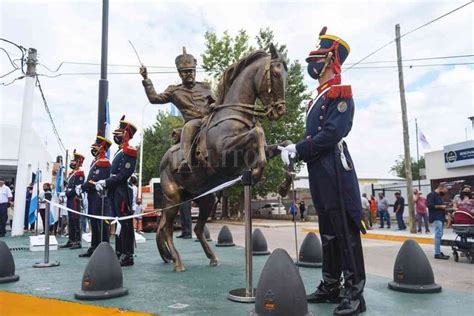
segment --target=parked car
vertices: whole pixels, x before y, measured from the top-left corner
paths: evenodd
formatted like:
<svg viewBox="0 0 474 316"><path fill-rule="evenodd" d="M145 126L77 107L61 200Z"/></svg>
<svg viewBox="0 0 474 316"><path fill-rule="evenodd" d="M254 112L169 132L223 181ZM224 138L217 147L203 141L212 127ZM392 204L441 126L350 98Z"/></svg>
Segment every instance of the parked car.
<svg viewBox="0 0 474 316"><path fill-rule="evenodd" d="M266 204L262 207L256 211L256 214L267 215L285 215L286 213L286 211L284 205L280 203L269 203L267 204Z"/></svg>
<svg viewBox="0 0 474 316"><path fill-rule="evenodd" d="M196 220L196 222L199 216L199 209L198 205L194 202L192 202L191 207L191 216L192 220Z"/></svg>

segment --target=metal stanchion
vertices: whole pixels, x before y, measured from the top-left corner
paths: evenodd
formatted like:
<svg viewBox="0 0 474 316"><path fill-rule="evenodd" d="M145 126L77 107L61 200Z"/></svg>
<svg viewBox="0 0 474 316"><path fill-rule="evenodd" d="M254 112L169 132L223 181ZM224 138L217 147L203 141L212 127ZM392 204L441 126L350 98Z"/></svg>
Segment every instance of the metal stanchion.
<svg viewBox="0 0 474 316"><path fill-rule="evenodd" d="M45 235L44 252L44 262L39 262L34 264L33 267L36 268L40 268L55 267L60 265L60 261L55 261L49 262L49 219L50 205L51 204L47 203L45 211L45 220L43 224L44 224Z"/></svg>
<svg viewBox="0 0 474 316"><path fill-rule="evenodd" d="M298 249L297 232L297 228L296 223L297 219L296 216L298 208L296 201L296 191L294 187L294 182L296 175L296 173L292 172L289 174L291 175L291 179L292 195L294 207L296 208L295 212L294 225L295 247L296 263L297 270L298 269L299 271L299 254Z"/></svg>
<svg viewBox="0 0 474 316"><path fill-rule="evenodd" d="M240 288L229 291L227 298L232 301L246 303L251 303L255 302L255 288L253 288L252 249L252 225L251 202L251 194L252 176L250 170L243 171L242 182L244 186L244 198L245 220L245 236L246 280L246 288Z"/></svg>

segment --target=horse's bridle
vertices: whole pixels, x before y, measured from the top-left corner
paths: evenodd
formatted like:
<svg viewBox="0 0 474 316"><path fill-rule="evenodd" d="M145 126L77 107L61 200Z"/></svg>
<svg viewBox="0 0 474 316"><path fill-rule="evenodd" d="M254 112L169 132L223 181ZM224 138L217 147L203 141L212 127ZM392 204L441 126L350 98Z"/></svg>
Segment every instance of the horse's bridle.
<svg viewBox="0 0 474 316"><path fill-rule="evenodd" d="M277 98L277 94L272 94L273 88L273 78L276 76L272 72L272 64L280 61L270 59L272 58L270 57L266 62L262 79L259 85L259 95L265 97L259 97L263 104L265 109L269 109L265 112L267 116L272 110L276 108L280 105L286 103L284 98L279 100ZM271 99L271 102L267 104L265 103L264 99ZM266 88L265 86L266 83Z"/></svg>

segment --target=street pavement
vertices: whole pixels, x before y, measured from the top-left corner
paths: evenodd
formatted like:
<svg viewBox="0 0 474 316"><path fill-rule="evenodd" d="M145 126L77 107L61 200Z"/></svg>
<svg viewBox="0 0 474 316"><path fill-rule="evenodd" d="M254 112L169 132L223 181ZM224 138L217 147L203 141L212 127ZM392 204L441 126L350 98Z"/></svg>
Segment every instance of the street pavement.
<svg viewBox="0 0 474 316"><path fill-rule="evenodd" d="M442 246L442 252L452 257L448 260L444 260L434 259L434 246L427 244L419 244L426 254L432 267L435 277L435 282L446 288L465 292L474 293L474 265L469 263L467 259L462 256L458 262L454 262L452 255L451 248L447 246ZM387 278L393 278L393 269L397 254L403 243L399 241L383 240L376 240L364 238L362 241L364 253L365 265L366 273ZM283 248L294 258L296 258L294 231L294 224L290 221L262 220L254 220L253 224L253 228L259 228L265 236L270 250L278 248ZM387 240L392 236L419 237L433 237L433 234L411 234L407 231L399 231L392 227L391 230L385 229L375 229L368 232L387 236ZM243 223L238 223L226 222L233 235L234 241L237 245L245 246L245 235ZM317 222L297 222L297 229L298 246L300 246L307 233L303 230L313 229L318 227ZM217 239L218 232L224 223L207 223L213 239ZM454 239L455 235L451 229L445 229L443 239ZM315 273L321 274L321 269L315 269Z"/></svg>

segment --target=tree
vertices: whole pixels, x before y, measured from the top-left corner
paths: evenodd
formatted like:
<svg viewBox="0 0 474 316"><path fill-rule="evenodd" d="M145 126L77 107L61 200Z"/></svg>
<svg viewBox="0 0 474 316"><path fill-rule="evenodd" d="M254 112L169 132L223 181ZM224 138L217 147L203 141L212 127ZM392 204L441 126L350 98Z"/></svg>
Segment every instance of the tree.
<svg viewBox="0 0 474 316"><path fill-rule="evenodd" d="M390 168L390 172L395 175L399 177L404 178L406 177L405 167L404 156L400 154L399 158L395 161L394 165ZM425 168L425 161L424 157L421 157L419 161L420 162L415 161L412 157L411 162L412 176L413 180L418 180L420 179L419 170Z"/></svg>
<svg viewBox="0 0 474 316"><path fill-rule="evenodd" d="M145 129L144 134L143 170L142 180L142 184L149 183L150 179L159 175L159 166L162 158L166 152L173 144L171 137L172 130L175 128L181 128L184 124L184 120L180 117L173 116L168 113L160 111L156 118L156 122L150 127Z"/></svg>
<svg viewBox="0 0 474 316"><path fill-rule="evenodd" d="M306 87L303 81L303 77L301 64L297 61L292 62L288 61L288 84L286 96L286 101L287 113L283 118L276 122L262 121L262 125L264 129L267 143L272 144L281 142L285 140L298 141L303 138L305 125L303 116L304 110L302 102L310 97L305 91ZM229 66L253 50L252 46L248 43L249 38L245 30L240 30L235 37L231 37L226 30L220 39L215 33L209 32L205 33L206 51L202 56L203 60L203 67L207 73L217 80L227 68ZM284 180L284 170L281 160L276 158L269 161L264 172L265 182L255 187L253 191L254 195L266 196L270 192L276 192L279 185ZM286 54L286 45L281 45L275 42L274 33L268 28L261 29L255 39L258 48L269 52L270 43L273 43L277 50L281 53ZM242 201L243 191L239 185L224 191L224 198L229 199L232 205L240 204L235 201ZM225 216L226 207L223 205L223 216Z"/></svg>

